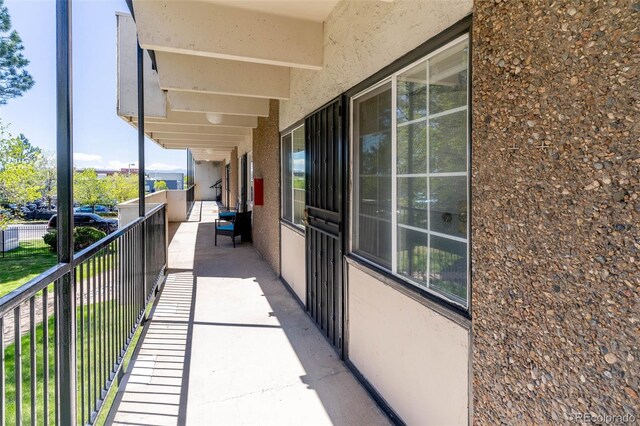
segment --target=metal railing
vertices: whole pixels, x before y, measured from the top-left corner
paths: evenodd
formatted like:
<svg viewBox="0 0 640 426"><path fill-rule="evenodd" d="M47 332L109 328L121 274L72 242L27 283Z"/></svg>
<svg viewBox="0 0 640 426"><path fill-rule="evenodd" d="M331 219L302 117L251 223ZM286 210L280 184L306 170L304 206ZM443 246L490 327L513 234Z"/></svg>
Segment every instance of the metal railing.
<svg viewBox="0 0 640 426"><path fill-rule="evenodd" d="M186 204L187 204L186 208L187 216L188 216L192 209L195 201L195 191L194 193L195 186L193 185L187 189L186 198Z"/></svg>
<svg viewBox="0 0 640 426"><path fill-rule="evenodd" d="M4 230L0 230L0 259L9 258L30 256L36 254L46 254L51 253L50 247L44 242L43 237L48 231L48 226L45 222L44 224L23 224L11 225Z"/></svg>
<svg viewBox="0 0 640 426"><path fill-rule="evenodd" d="M59 264L0 299L0 424L60 424L61 413L76 412L77 424L93 424L104 404L107 393L115 381L132 338L145 315L145 311L166 271L167 258L166 211L165 205L160 205L127 226L74 255L72 262ZM75 366L75 395L60 395L61 381L70 376L59 368L61 358L70 358ZM63 283L71 283L72 315L61 315L66 303L62 303L64 298ZM71 325L74 342L63 342L61 330L70 326L61 322L63 317L75 318Z"/></svg>

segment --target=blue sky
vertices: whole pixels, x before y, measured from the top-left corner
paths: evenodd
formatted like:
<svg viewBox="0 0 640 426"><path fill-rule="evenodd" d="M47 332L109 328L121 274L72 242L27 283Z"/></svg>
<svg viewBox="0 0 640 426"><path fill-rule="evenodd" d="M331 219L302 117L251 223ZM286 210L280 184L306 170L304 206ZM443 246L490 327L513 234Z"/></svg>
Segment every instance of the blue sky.
<svg viewBox="0 0 640 426"><path fill-rule="evenodd" d="M116 115L116 11L128 11L124 0L74 0L73 5L73 16L74 142L74 162L77 167L126 168L129 163L137 163L137 131ZM35 80L35 86L21 97L7 101L7 105L0 106L0 118L5 125L10 123L9 132L15 135L22 133L34 144L48 151L55 151L56 136L55 111L55 0L5 0L13 25L23 39L25 57L31 61L28 70ZM147 169L168 170L186 168L186 155L184 150L165 150L148 139L145 148Z"/></svg>

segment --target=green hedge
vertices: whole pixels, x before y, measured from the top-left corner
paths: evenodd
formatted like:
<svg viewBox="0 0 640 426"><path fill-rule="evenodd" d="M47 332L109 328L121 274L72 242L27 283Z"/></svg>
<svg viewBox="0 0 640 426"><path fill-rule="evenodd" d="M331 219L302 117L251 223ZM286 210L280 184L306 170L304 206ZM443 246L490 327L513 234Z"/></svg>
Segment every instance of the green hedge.
<svg viewBox="0 0 640 426"><path fill-rule="evenodd" d="M74 230L74 251L79 251L89 246L105 237L106 233L97 229L89 227L76 227ZM43 236L44 242L50 247L53 252L57 251L57 230L52 230Z"/></svg>

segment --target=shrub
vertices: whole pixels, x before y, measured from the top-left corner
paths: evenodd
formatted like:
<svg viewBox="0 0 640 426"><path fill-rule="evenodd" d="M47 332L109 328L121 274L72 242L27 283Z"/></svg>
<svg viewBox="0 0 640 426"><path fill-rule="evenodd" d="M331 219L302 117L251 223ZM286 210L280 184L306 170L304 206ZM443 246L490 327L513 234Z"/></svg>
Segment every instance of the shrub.
<svg viewBox="0 0 640 426"><path fill-rule="evenodd" d="M89 246L98 241L106 236L106 233L97 229L89 227L78 227L74 229L74 250L79 251Z"/></svg>
<svg viewBox="0 0 640 426"><path fill-rule="evenodd" d="M50 246L51 251L56 252L57 250L57 232L56 230L52 230L47 233L43 236L44 243Z"/></svg>
<svg viewBox="0 0 640 426"><path fill-rule="evenodd" d="M74 230L74 251L79 251L93 244L106 236L105 232L89 227L76 227ZM43 236L44 242L50 247L53 252L57 251L57 230L52 230Z"/></svg>

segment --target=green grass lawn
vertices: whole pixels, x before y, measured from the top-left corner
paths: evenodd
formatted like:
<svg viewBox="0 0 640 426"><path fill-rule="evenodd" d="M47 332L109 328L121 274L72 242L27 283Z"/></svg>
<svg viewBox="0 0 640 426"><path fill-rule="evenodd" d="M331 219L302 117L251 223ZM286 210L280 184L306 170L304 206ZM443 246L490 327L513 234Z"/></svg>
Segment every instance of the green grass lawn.
<svg viewBox="0 0 640 426"><path fill-rule="evenodd" d="M57 256L47 248L35 250L28 255L22 255L0 259L0 297L8 293L32 279L57 264ZM28 243L22 243L20 249L28 249Z"/></svg>
<svg viewBox="0 0 640 426"><path fill-rule="evenodd" d="M30 334L22 335L21 345L22 357L22 424L29 424L31 420L31 373ZM44 324L40 323L36 328L36 417L38 425L43 423L44 380L45 376L44 361ZM6 418L9 424L14 424L16 415L15 362L15 344L9 344L5 350L6 392ZM49 367L48 371L49 383L49 422L53 424L55 402L54 333L54 318L50 317L48 321L48 347ZM93 355L95 349L91 339L91 350L88 346L89 341L88 326L88 308L84 306L84 320L85 332L82 346L84 350L84 416L86 421L88 416L87 399L89 395L88 370L94 368ZM82 367L80 353L81 345L78 337L77 342L77 384L78 424L81 424L83 412L81 390ZM120 381L116 379L106 396L103 408L95 423L99 425L105 424L109 409L113 403ZM123 361L123 369L127 368L142 329L138 327ZM106 322L98 322L98 333L105 329ZM78 307L78 333L80 326L80 316L83 312ZM106 302L103 307L108 310L112 302ZM102 310L103 304L96 304L95 307ZM102 388L103 383L98 382L98 387Z"/></svg>

